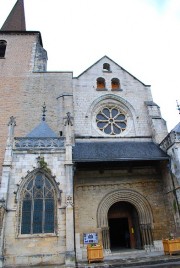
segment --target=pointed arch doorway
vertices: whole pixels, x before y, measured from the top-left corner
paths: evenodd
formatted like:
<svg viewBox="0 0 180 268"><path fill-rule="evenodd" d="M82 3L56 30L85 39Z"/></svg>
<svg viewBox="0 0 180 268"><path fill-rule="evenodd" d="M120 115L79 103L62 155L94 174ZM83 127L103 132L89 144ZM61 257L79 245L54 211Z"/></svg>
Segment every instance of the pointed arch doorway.
<svg viewBox="0 0 180 268"><path fill-rule="evenodd" d="M129 237L129 247L133 248L146 248L153 247L153 238L152 234L153 222L153 218L151 208L149 203L145 197L141 194L133 190L122 189L120 190L114 191L106 195L101 201L98 207L97 214L97 226L101 231L103 247L104 247L105 251L110 252L111 250L111 244L113 243L114 246L124 247L125 242L118 242L118 240L115 236L120 228L123 229L124 232L129 230L129 236L130 232L134 232L134 236L136 236L136 240L134 243L132 238ZM118 223L113 224L113 217ZM131 229L131 223L134 224L135 228ZM112 233L113 226L116 232ZM118 217L116 213L120 214ZM118 230L118 226L120 226Z"/></svg>
<svg viewBox="0 0 180 268"><path fill-rule="evenodd" d="M138 214L136 209L133 205L128 202L126 202L121 201L113 204L110 208L108 212L109 238L110 236L110 248L113 252L113 250L130 249L135 249L133 248L141 249L142 247L141 237L140 230Z"/></svg>

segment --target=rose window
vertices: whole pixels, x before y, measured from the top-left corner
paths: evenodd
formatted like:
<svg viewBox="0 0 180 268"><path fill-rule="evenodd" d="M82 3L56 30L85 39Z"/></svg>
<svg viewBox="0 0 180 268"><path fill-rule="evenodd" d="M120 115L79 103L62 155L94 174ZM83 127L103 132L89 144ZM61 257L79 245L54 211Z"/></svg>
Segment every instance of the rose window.
<svg viewBox="0 0 180 268"><path fill-rule="evenodd" d="M127 125L127 118L125 114L118 108L116 107L104 107L106 108L102 108L102 109L96 116L96 120L97 126L103 133L111 135L116 135L120 134L126 129Z"/></svg>

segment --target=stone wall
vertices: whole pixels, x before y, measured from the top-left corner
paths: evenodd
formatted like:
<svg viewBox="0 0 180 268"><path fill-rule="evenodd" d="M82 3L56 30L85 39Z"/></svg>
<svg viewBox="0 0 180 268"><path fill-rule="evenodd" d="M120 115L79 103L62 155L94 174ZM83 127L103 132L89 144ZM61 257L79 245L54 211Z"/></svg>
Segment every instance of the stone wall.
<svg viewBox="0 0 180 268"><path fill-rule="evenodd" d="M148 122L148 113L145 101L152 101L150 86L145 85L108 58L103 58L90 68L81 75L74 80L73 85L75 124L75 131L76 135L81 136L103 136L97 130L93 123L94 118L93 117L96 110L102 102L109 103L113 102L122 106L126 107L128 113L131 126L130 130L126 134L122 135L127 137L134 136L144 136L144 137L152 135L152 130ZM115 77L119 79L121 84L121 89L116 91L111 89L111 79ZM96 81L98 77L103 77L106 82L106 86L104 90L98 91L97 88L97 83ZM103 63L105 62L109 63L111 67L111 71L107 72L103 70Z"/></svg>
<svg viewBox="0 0 180 268"><path fill-rule="evenodd" d="M154 167L137 167L129 171L128 168L117 170L109 170L99 171L95 170L83 171L77 170L75 177L75 233L80 236L79 248L83 249L83 233L97 232L100 237L100 243L102 243L101 236L101 232L98 228L97 221L97 213L99 204L105 196L116 191L125 189L127 190L134 191L142 195L150 205L153 217L153 229L152 227L154 241L160 240L169 235L169 228L172 217L167 217L168 211L165 206L165 197L163 191L163 180L160 172Z"/></svg>
<svg viewBox="0 0 180 268"><path fill-rule="evenodd" d="M62 149L57 152L48 151L43 153L41 152L34 152L29 154L21 152L14 152L13 161L9 185L6 218L5 217L4 244L4 249L5 265L15 267L16 265L25 266L47 264L61 264L65 262L66 242L66 227L65 206L66 198L65 194L66 190L66 184L64 164L65 158L65 151ZM21 235L19 231L20 226L20 216L21 214L19 206L20 202L20 194L21 184L25 182L26 178L37 168L37 158L40 154L44 159L53 176L56 175L55 179L56 183L59 183L58 187L61 192L60 196L61 196L60 200L57 200L57 231L53 234L47 234Z"/></svg>
<svg viewBox="0 0 180 268"><path fill-rule="evenodd" d="M1 168L3 161L6 139L7 141L7 123L9 122L9 118L13 115L16 119L16 123L15 136L21 137L27 135L32 129L38 125L41 119L42 106L45 101L47 110L46 120L51 128L59 135L59 131L63 130L62 123L62 119L68 111L72 112L72 97L70 96L66 98L63 111L60 107L60 100L57 98L65 92L72 93L72 72L33 72L35 64L39 66L40 63L44 66L44 53L42 56L42 64L41 62L40 55L36 53L36 47L39 43L39 38L38 34L26 34L19 35L13 34L0 34L0 39L7 40L7 45L5 58L0 58L0 77L1 81L0 86L0 92L1 96L0 101L0 123L1 127L0 138L0 177L1 175Z"/></svg>

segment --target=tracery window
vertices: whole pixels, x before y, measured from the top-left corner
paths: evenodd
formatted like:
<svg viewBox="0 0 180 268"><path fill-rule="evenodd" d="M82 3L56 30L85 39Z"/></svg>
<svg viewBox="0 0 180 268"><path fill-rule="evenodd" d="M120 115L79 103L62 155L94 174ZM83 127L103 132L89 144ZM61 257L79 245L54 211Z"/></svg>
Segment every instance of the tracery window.
<svg viewBox="0 0 180 268"><path fill-rule="evenodd" d="M117 135L122 133L126 129L127 125L127 116L119 107L115 106L106 106L101 109L96 116L96 122L97 126L103 133L111 135Z"/></svg>
<svg viewBox="0 0 180 268"><path fill-rule="evenodd" d="M6 47L7 43L5 40L0 40L0 58L4 58L5 56Z"/></svg>
<svg viewBox="0 0 180 268"><path fill-rule="evenodd" d="M35 177L34 177L28 182L23 190L22 194L21 209L21 234L37 234L50 233L54 233L55 229L55 193L54 188L52 184L48 178L42 173L38 172Z"/></svg>

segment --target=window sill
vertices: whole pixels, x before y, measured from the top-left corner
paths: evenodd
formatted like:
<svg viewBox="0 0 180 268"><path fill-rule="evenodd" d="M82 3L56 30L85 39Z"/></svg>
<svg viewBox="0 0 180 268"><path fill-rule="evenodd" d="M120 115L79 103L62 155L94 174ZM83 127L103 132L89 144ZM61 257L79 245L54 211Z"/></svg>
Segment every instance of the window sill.
<svg viewBox="0 0 180 268"><path fill-rule="evenodd" d="M123 89L119 88L115 89L111 89L111 91L123 91Z"/></svg>
<svg viewBox="0 0 180 268"><path fill-rule="evenodd" d="M50 234L47 233L45 234L19 234L17 237L17 239L24 239L39 238L44 238L47 237L45 238L50 237L57 237L58 235L54 233L48 233Z"/></svg>
<svg viewBox="0 0 180 268"><path fill-rule="evenodd" d="M112 73L112 71L103 69L103 72L106 73Z"/></svg>
<svg viewBox="0 0 180 268"><path fill-rule="evenodd" d="M107 91L109 89L105 88L96 88L96 91Z"/></svg>

